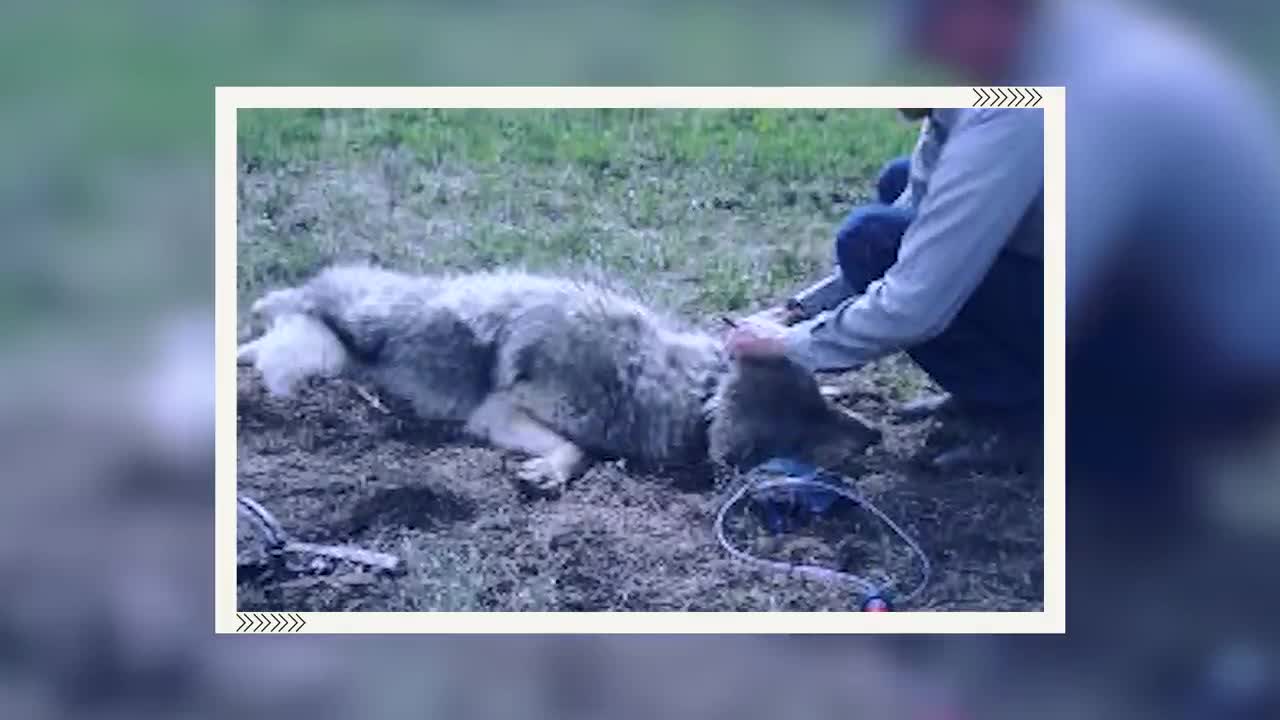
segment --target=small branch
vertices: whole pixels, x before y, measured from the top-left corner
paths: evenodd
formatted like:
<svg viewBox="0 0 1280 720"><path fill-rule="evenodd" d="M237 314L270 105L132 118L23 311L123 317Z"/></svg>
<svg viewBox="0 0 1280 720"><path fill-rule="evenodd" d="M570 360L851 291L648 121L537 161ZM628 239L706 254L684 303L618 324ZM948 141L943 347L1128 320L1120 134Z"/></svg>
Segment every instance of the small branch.
<svg viewBox="0 0 1280 720"><path fill-rule="evenodd" d="M381 569L390 573L395 573L401 571L401 564L400 559L392 555L349 546L336 546L299 542L289 542L285 547L286 551L296 553L317 555L350 562Z"/></svg>
<svg viewBox="0 0 1280 720"><path fill-rule="evenodd" d="M821 395L828 400L837 400L842 399L849 400L872 399L880 399L881 395L873 391L846 386L826 385L822 385L820 388Z"/></svg>
<svg viewBox="0 0 1280 720"><path fill-rule="evenodd" d="M357 383L351 382L349 384L357 394L361 396L367 403L377 410L385 415L391 415L391 411L372 393Z"/></svg>

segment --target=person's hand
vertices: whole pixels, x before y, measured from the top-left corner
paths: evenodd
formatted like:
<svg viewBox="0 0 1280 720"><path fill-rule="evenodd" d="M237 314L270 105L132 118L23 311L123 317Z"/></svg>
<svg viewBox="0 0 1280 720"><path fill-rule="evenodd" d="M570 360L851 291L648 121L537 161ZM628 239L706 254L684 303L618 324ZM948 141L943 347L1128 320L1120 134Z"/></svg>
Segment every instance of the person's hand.
<svg viewBox="0 0 1280 720"><path fill-rule="evenodd" d="M730 330L726 338L726 347L731 356L737 358L751 357L760 358L782 357L785 353L785 339L786 328L780 324L768 322L756 317L742 321Z"/></svg>

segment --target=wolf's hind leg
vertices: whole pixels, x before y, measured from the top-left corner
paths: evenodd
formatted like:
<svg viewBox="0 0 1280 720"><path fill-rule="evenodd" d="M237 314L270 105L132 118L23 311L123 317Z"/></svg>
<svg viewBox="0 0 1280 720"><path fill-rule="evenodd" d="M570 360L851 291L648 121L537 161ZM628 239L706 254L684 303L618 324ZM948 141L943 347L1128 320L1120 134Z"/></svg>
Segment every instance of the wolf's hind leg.
<svg viewBox="0 0 1280 720"><path fill-rule="evenodd" d="M519 478L540 491L560 491L585 469L585 454L578 446L535 419L512 402L511 397L504 393L496 393L489 396L472 414L466 425L466 431L503 449L530 454L535 456L523 464L519 473Z"/></svg>
<svg viewBox="0 0 1280 720"><path fill-rule="evenodd" d="M333 377L342 373L348 363L347 355L339 340L319 321L304 315L286 315L277 318L266 334L238 348L238 364L255 366L261 375L264 383L272 395L289 396L297 385L311 376Z"/></svg>

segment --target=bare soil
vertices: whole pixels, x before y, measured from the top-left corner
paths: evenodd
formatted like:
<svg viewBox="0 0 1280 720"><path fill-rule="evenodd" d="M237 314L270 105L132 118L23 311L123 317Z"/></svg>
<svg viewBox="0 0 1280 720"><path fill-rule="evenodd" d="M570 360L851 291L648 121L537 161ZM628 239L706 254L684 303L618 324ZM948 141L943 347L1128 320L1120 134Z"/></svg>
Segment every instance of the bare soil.
<svg viewBox="0 0 1280 720"><path fill-rule="evenodd" d="M712 531L715 514L736 484L730 473L709 468L633 469L621 461L599 462L558 498L531 498L515 484L515 456L469 442L453 428L423 424L392 404L390 414L377 410L344 381L314 381L293 399L268 397L250 370L240 370L238 491L260 501L298 540L355 546L395 554L405 562L405 573L391 576L319 562L279 577L252 563L256 546L243 536L240 610L311 611L539 610L544 611L739 611L762 610L839 611L857 609L860 599L851 586L808 579L732 559L719 546ZM1042 601L1042 483L1038 474L942 478L914 459L931 432L929 424L885 425L886 441L840 473L920 541L934 564L933 581L907 610L1040 610ZM920 570L900 540L863 508L842 501L815 522L778 536L766 532L747 508L738 508L728 526L734 541L764 557L826 566L913 586ZM889 408L864 388L850 406L869 417L887 418Z"/></svg>

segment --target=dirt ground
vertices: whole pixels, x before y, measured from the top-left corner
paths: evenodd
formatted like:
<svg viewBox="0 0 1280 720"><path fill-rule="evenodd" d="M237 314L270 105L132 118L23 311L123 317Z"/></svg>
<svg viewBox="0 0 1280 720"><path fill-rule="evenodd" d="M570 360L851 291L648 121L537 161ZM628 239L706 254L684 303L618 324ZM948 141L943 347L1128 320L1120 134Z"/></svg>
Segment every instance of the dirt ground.
<svg viewBox="0 0 1280 720"><path fill-rule="evenodd" d="M887 111L757 110L700 111L256 110L240 115L237 286L242 311L265 290L300 282L331 261L368 260L411 272L459 272L507 267L606 278L662 311L717 334L721 315L745 316L830 271L832 234L852 206L867 202L881 163L910 150L916 132ZM601 461L556 499L524 498L513 481L518 458L465 442L453 428L424 427L404 413L383 414L343 382L316 382L292 400L268 398L249 370L240 370L238 491L257 500L299 539L395 553L407 569L400 577L378 577L350 567L304 567L284 580L242 571L241 610L851 610L861 603L853 589L734 560L713 534L714 517L740 480L707 468L643 469ZM927 424L896 424L890 406L930 389L926 376L901 355L827 381L846 389L844 402L885 430L885 442L838 472L921 543L934 566L929 586L909 607L932 610L1039 610L1043 604L1042 478L1006 472L943 477L914 460L924 444L944 439ZM734 542L761 557L817 564L912 588L921 578L907 547L871 514L848 502L788 536L771 536L745 508L736 509L726 527ZM242 315L242 340L254 333Z"/></svg>
<svg viewBox="0 0 1280 720"><path fill-rule="evenodd" d="M239 389L239 491L257 499L299 540L349 545L396 554L408 570L398 578L335 565L299 568L286 579L242 570L241 610L311 611L540 610L545 611L778 610L833 611L856 609L860 599L851 586L803 578L734 560L716 543L713 517L736 484L734 476L709 468L631 471L621 461L598 463L559 498L529 498L514 482L515 456L467 442L454 428L424 425L396 407L384 414L344 381L314 381L295 399L271 398L249 369L241 369ZM841 468L856 488L919 539L934 566L931 584L909 610L1040 610L1042 600L1042 537L1040 533L1041 483L1038 476L942 478L911 459L929 434L927 425L886 425L886 441L852 466ZM770 535L743 505L728 522L730 537L761 556L837 568L910 587L920 580L920 567L900 540L867 511L842 500L818 522L782 535ZM849 406L869 417L884 418L887 408L863 390ZM246 563L255 560L251 535L241 545ZM1024 530L1024 536L992 530L1011 527Z"/></svg>

